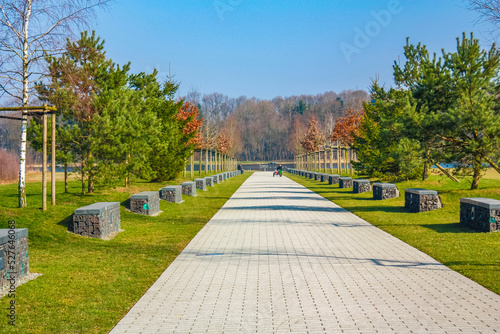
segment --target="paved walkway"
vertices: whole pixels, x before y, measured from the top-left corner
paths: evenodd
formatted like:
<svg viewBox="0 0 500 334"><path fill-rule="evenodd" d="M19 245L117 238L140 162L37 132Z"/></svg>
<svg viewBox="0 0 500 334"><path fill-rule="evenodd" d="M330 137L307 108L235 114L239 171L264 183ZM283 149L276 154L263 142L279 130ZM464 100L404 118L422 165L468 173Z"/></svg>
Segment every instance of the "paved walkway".
<svg viewBox="0 0 500 334"><path fill-rule="evenodd" d="M254 173L201 231L114 329L110 333L425 333L500 333L500 297L470 280L442 265L423 253L382 231L329 201L285 177L278 178L269 173Z"/></svg>

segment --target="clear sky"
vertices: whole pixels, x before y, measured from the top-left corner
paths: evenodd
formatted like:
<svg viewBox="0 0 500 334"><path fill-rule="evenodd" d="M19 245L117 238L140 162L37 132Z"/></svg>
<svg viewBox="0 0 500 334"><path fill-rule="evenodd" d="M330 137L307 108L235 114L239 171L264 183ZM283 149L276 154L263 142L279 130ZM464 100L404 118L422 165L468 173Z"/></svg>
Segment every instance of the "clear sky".
<svg viewBox="0 0 500 334"><path fill-rule="evenodd" d="M473 32L485 47L491 46L491 26L478 22L478 14L467 9L465 1L459 0L243 0L116 0L107 11L99 11L95 30L106 42L107 55L119 64L131 62L133 72L151 72L153 68L158 69L162 78L166 78L170 66L174 79L180 82L180 95L184 95L192 88L204 94L217 92L234 97L243 96L270 99L277 96L323 93L332 90L338 92L348 89L368 89L372 78L378 77L387 87L393 85L392 72L393 62L402 56L407 36L414 43L422 42L432 51L440 52L442 48L452 52L456 47L456 37Z"/></svg>

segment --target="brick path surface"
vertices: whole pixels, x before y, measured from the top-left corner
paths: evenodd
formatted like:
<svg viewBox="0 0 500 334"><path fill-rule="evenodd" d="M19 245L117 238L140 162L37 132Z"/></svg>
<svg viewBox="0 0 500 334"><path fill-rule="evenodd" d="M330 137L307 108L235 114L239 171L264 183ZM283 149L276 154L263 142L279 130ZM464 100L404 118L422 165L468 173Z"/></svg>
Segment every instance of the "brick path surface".
<svg viewBox="0 0 500 334"><path fill-rule="evenodd" d="M115 333L500 333L500 296L442 265L432 258L287 178L272 177L271 173L259 172L252 175L227 202L111 332Z"/></svg>

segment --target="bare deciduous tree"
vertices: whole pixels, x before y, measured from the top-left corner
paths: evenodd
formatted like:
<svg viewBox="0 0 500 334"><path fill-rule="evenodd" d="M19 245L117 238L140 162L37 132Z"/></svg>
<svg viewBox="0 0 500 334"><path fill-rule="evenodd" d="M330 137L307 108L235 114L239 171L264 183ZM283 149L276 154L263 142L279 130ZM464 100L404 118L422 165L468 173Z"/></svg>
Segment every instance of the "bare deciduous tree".
<svg viewBox="0 0 500 334"><path fill-rule="evenodd" d="M16 106L27 106L35 93L35 84L43 80L47 74L44 68L43 61L46 55L54 55L61 52L66 38L73 36L73 30L85 27L93 16L96 8L104 6L113 0L0 0L0 94L11 97ZM27 115L23 111L21 126L20 158L19 179L19 207L26 207L25 178L25 168L27 123Z"/></svg>
<svg viewBox="0 0 500 334"><path fill-rule="evenodd" d="M470 9L474 10L480 13L481 20L482 19L490 22L494 25L495 29L499 27L500 23L500 0L466 0Z"/></svg>

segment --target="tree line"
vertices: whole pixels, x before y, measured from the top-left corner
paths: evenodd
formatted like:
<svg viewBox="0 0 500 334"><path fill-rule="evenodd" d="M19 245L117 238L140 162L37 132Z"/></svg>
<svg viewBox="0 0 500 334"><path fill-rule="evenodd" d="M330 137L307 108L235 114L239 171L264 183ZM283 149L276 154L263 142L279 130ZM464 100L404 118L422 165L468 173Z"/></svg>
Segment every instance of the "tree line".
<svg viewBox="0 0 500 334"><path fill-rule="evenodd" d="M304 95L285 97L277 97L270 100L264 100L244 97L232 98L220 93L215 93L203 95L196 90L192 90L185 96L186 100L197 106L204 121L200 131L205 145L209 145L222 135L227 139L228 152L237 157L241 161L254 161L293 160L294 155L306 152L300 142L306 134L309 121L312 117L318 121L319 131L325 138L329 136L335 126L337 118L342 115L346 110L362 108L363 103L369 100L369 94L362 90L353 91L349 90L338 93L332 91L314 95Z"/></svg>

